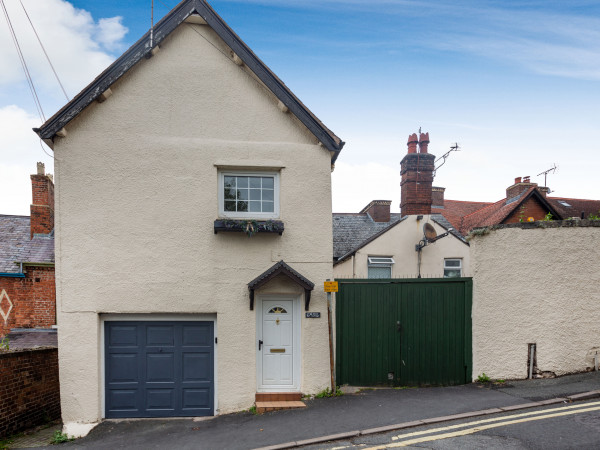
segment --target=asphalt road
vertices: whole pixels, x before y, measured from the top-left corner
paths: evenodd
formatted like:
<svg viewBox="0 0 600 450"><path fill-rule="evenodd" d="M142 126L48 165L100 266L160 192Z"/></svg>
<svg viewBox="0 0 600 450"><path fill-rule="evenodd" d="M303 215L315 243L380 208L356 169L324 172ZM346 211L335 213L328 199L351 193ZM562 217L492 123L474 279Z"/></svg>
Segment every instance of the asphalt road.
<svg viewBox="0 0 600 450"><path fill-rule="evenodd" d="M309 450L324 449L367 449L376 450L394 448L462 449L545 449L600 448L600 401L597 399L584 402L568 403L459 421L455 421L368 436L361 436L351 440L339 441L319 445L302 447Z"/></svg>

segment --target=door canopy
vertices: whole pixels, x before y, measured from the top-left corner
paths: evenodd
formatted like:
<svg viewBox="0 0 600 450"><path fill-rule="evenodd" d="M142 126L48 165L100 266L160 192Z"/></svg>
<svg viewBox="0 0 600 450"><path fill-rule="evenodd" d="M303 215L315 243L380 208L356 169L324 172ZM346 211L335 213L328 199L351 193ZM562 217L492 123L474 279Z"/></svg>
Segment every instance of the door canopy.
<svg viewBox="0 0 600 450"><path fill-rule="evenodd" d="M248 285L250 300L250 310L253 310L254 306L254 294L255 290L263 286L276 277L280 275L284 275L304 289L305 295L305 311L309 310L311 292L314 288L314 283L313 283L293 269L282 260L281 260L270 268L254 279Z"/></svg>

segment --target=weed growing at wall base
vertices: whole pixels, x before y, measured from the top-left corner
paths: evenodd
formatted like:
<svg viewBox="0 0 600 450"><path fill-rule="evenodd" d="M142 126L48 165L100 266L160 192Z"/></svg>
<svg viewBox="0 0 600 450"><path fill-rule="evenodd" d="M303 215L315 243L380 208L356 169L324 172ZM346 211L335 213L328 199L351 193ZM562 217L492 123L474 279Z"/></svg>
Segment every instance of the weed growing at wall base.
<svg viewBox="0 0 600 450"><path fill-rule="evenodd" d="M484 383L490 382L491 381L489 377L484 373L483 373L477 377L477 382Z"/></svg>
<svg viewBox="0 0 600 450"><path fill-rule="evenodd" d="M74 437L70 437L66 434L61 431L62 430L56 430L53 435L51 443L52 444L54 445L75 440L75 438Z"/></svg>
<svg viewBox="0 0 600 450"><path fill-rule="evenodd" d="M336 388L335 392L332 392L329 387L315 395L315 398L324 398L342 396L343 394L344 393L340 390L339 386L336 386Z"/></svg>

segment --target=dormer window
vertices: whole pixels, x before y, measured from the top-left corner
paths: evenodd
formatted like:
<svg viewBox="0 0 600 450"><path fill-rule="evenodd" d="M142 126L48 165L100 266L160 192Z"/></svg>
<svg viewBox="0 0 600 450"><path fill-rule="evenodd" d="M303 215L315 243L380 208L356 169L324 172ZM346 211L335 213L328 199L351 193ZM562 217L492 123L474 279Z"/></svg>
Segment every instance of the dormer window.
<svg viewBox="0 0 600 450"><path fill-rule="evenodd" d="M279 173L273 172L219 172L219 216L231 218L270 219L279 217Z"/></svg>

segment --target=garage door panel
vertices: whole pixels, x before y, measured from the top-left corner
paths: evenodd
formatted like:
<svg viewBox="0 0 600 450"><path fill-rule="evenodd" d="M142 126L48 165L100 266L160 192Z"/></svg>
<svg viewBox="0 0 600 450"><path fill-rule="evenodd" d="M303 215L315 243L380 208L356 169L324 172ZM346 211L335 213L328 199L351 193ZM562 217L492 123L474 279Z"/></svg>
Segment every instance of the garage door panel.
<svg viewBox="0 0 600 450"><path fill-rule="evenodd" d="M107 374L108 381L112 383L117 382L137 382L139 376L138 372L138 357L137 353L117 353L115 354L110 354Z"/></svg>
<svg viewBox="0 0 600 450"><path fill-rule="evenodd" d="M212 331L205 327L188 325L183 327L183 346L208 346L212 347Z"/></svg>
<svg viewBox="0 0 600 450"><path fill-rule="evenodd" d="M188 410L193 409L206 409L211 407L211 401L209 389L183 389L183 408Z"/></svg>
<svg viewBox="0 0 600 450"><path fill-rule="evenodd" d="M208 352L204 353L184 353L182 358L183 364L183 375L182 379L186 382L191 381L211 381L213 373L212 362L212 355Z"/></svg>
<svg viewBox="0 0 600 450"><path fill-rule="evenodd" d="M148 353L146 356L146 382L175 382L175 359L173 353Z"/></svg>
<svg viewBox="0 0 600 450"><path fill-rule="evenodd" d="M106 321L105 326L105 388L106 418L194 416L213 415L214 409L214 322L184 322L180 321L162 322L139 321L115 322Z"/></svg>
<svg viewBox="0 0 600 450"><path fill-rule="evenodd" d="M146 389L146 410L160 410L171 411L175 409L175 394L174 389Z"/></svg>
<svg viewBox="0 0 600 450"><path fill-rule="evenodd" d="M120 411L138 411L137 402L137 389L115 389L110 391L110 400L112 407L112 409Z"/></svg>
<svg viewBox="0 0 600 450"><path fill-rule="evenodd" d="M109 338L109 345L114 346L124 347L131 346L138 346L138 331L136 326L115 326L110 329Z"/></svg>
<svg viewBox="0 0 600 450"><path fill-rule="evenodd" d="M146 346L173 346L175 342L175 331L174 326L148 326L146 334Z"/></svg>

